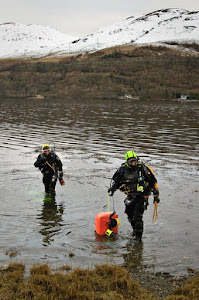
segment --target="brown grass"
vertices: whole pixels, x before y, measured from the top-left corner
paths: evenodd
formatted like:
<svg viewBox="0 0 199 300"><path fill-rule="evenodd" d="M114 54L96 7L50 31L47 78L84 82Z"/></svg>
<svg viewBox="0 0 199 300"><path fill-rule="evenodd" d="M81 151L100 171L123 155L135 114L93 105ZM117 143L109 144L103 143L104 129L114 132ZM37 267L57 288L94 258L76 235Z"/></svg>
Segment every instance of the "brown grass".
<svg viewBox="0 0 199 300"><path fill-rule="evenodd" d="M5 270L3 272L0 277L0 299L4 300L17 299L39 299L43 300L48 299L90 299L95 300L116 299L136 299L147 300L158 299L149 292L140 287L138 283L132 280L127 272L124 268L106 265L98 266L93 270L87 270L77 269L72 272L65 274L60 272L52 273L48 265L36 265L30 270L30 274L28 278L24 278L24 266L20 264L12 264Z"/></svg>
<svg viewBox="0 0 199 300"><path fill-rule="evenodd" d="M96 266L94 270L85 270L77 268L73 271L69 272L69 268L65 268L63 267L61 272L52 272L50 268L47 264L33 266L28 277L24 276L25 267L21 264L12 263L6 268L0 270L0 300L30 299L45 300L62 300L67 299L72 300L76 299L89 300L108 300L112 299L117 300L128 299L153 300L157 300L158 298L148 291L140 287L138 283L132 279L125 268L117 266L106 265ZM177 289L175 293L165 298L164 300L185 300L194 300L199 299L199 276L188 280L184 287Z"/></svg>
<svg viewBox="0 0 199 300"><path fill-rule="evenodd" d="M174 294L167 297L163 300L198 300L199 298L199 277L195 277L197 278L189 279L187 282L182 288L178 288L174 293Z"/></svg>

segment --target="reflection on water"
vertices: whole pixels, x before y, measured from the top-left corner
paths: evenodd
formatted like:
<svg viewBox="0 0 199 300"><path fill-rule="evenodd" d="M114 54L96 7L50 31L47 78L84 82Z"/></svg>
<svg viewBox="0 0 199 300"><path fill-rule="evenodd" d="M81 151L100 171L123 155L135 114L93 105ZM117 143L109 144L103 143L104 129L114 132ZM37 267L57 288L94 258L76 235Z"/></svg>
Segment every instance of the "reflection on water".
<svg viewBox="0 0 199 300"><path fill-rule="evenodd" d="M15 149L21 146L35 148L44 139L51 141L55 141L58 149L77 151L72 154L88 154L95 153L100 156L107 155L114 153L121 158L125 149L133 146L139 152L152 155L163 154L172 159L172 155L179 155L184 154L182 159L186 159L191 156L193 160L197 156L198 146L198 104L194 102L190 104L186 103L178 103L178 104L163 102L157 105L153 102L137 101L101 101L96 102L86 101L74 101L72 106L70 102L62 100L56 103L52 100L41 101L35 100L30 102L10 100L10 102L6 101L2 101L0 118L1 124L1 132L0 141L2 146Z"/></svg>
<svg viewBox="0 0 199 300"><path fill-rule="evenodd" d="M61 228L59 227L63 226L63 220L62 216L64 212L64 208L62 204L57 205L57 204L55 199L50 197L51 196L46 196L43 203L41 212L36 219L40 220L40 224L42 228L39 232L40 232L43 237L43 245L46 246L50 245L54 240L53 236L60 233Z"/></svg>
<svg viewBox="0 0 199 300"><path fill-rule="evenodd" d="M137 264L154 265L157 271L167 271L177 275L186 272L186 267L199 268L197 263L199 244L198 222L199 206L198 200L199 164L199 101L189 101L185 102L120 100L116 101L89 101L47 100L3 99L0 103L0 146L1 162L0 166L1 204L1 213L0 224L1 230L0 263L4 263L7 258L4 254L7 248L15 247L25 261L35 260L39 262L45 260L54 265L70 263L68 253L74 253L73 266L92 266L97 263L111 262L118 264L128 261L128 263ZM95 240L94 219L96 214L107 209L107 189L112 175L124 160L124 153L130 149L135 150L154 169L159 184L161 203L158 208L159 220L153 225L152 220L153 209L152 198L144 217L145 228L143 238L143 249L131 248L127 243L131 234L131 229L124 213L124 195L118 191L114 194L115 200L115 208L121 223L116 240ZM57 153L63 162L66 185L62 187L58 184L56 188L56 201L44 202L43 187L40 173L33 165L43 143L55 143Z"/></svg>
<svg viewBox="0 0 199 300"><path fill-rule="evenodd" d="M143 242L135 244L128 242L127 247L127 252L123 255L124 259L124 265L133 271L133 270L136 271L136 269L143 266Z"/></svg>

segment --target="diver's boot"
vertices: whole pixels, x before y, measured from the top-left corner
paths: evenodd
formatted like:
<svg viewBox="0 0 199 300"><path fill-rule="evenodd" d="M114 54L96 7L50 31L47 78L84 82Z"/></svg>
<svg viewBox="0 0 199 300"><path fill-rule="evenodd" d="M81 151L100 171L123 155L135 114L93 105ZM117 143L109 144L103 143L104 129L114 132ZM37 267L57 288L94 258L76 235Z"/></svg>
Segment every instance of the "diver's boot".
<svg viewBox="0 0 199 300"><path fill-rule="evenodd" d="M136 244L141 242L142 240L142 232L135 232L134 243L136 243Z"/></svg>
<svg viewBox="0 0 199 300"><path fill-rule="evenodd" d="M142 238L140 237L135 236L133 240L135 244L142 242Z"/></svg>
<svg viewBox="0 0 199 300"><path fill-rule="evenodd" d="M50 189L45 186L45 193L48 194L49 194L50 191L48 190Z"/></svg>
<svg viewBox="0 0 199 300"><path fill-rule="evenodd" d="M134 220L135 228L135 243L138 243L142 241L143 228L143 224L142 215L137 215L136 219Z"/></svg>
<svg viewBox="0 0 199 300"><path fill-rule="evenodd" d="M131 225L133 230L132 235L133 236L135 236L136 235L134 223L133 219L128 217L128 221L129 221Z"/></svg>
<svg viewBox="0 0 199 300"><path fill-rule="evenodd" d="M136 235L136 233L134 229L133 228L132 236L135 237Z"/></svg>
<svg viewBox="0 0 199 300"><path fill-rule="evenodd" d="M53 199L56 195L55 189L51 188L49 192L49 194Z"/></svg>

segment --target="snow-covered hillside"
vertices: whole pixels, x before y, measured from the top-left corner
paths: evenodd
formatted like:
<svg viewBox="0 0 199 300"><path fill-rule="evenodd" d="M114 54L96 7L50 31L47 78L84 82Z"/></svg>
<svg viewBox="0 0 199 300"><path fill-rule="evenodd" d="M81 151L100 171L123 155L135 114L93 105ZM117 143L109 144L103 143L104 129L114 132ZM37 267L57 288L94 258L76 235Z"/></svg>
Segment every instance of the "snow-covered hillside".
<svg viewBox="0 0 199 300"><path fill-rule="evenodd" d="M76 38L64 34L50 27L38 25L25 25L17 23L2 23L0 26L0 58L9 57L28 56L32 55L41 56L51 52L59 51L60 47L67 45Z"/></svg>
<svg viewBox="0 0 199 300"><path fill-rule="evenodd" d="M166 9L164 10L160 10L143 16L138 18L131 17L122 22L103 28L102 28L93 34L89 35L83 39L80 39L76 44L76 49L80 51L84 49L91 50L95 47L97 49L105 48L117 45L121 45L131 43L152 43L166 41L199 41L199 12L191 12L181 9Z"/></svg>
<svg viewBox="0 0 199 300"><path fill-rule="evenodd" d="M189 42L194 42L199 43L199 12L180 9L166 9L156 11L138 18L130 17L123 21L100 29L99 30L80 39L65 35L51 28L38 25L30 25L28 26L14 23L0 24L0 58L6 57L27 56L41 56L53 54L54 56L59 55L66 55L76 53L92 52L97 50L114 46L135 43L141 44L144 43L157 43L166 41Z"/></svg>

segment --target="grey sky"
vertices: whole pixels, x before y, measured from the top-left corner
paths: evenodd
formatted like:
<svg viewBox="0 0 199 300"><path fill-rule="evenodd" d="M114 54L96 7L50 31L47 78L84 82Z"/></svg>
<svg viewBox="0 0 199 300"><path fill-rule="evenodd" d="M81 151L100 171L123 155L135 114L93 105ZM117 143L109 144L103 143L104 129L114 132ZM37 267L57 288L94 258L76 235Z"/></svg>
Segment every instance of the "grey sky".
<svg viewBox="0 0 199 300"><path fill-rule="evenodd" d="M137 1L133 0L55 0L0 0L0 22L10 22L12 21L24 24L37 24L50 26L58 30L63 33L74 36L81 37L95 31L101 27L113 24L113 23L122 21L131 16L139 16L145 13L149 13L156 10L166 8L182 8L197 12L199 9L199 0L168 0L164 1L160 0L141 0Z"/></svg>

